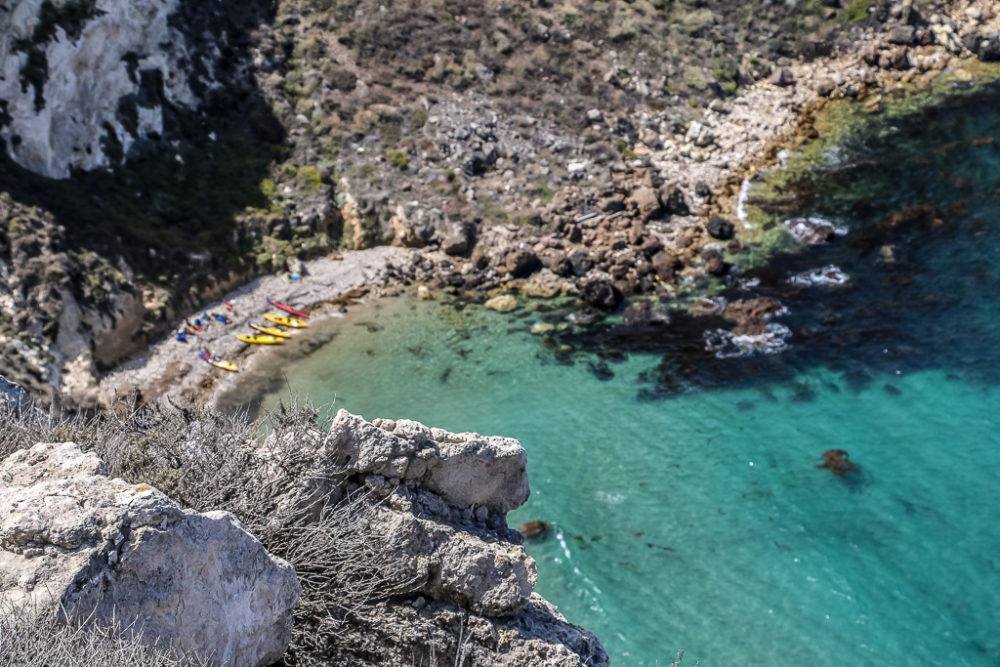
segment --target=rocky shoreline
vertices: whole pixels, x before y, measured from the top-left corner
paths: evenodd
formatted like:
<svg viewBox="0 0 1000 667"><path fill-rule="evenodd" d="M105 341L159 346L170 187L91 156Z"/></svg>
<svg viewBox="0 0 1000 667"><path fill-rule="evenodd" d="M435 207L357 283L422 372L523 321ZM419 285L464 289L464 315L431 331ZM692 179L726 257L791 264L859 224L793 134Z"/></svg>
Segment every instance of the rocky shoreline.
<svg viewBox="0 0 1000 667"><path fill-rule="evenodd" d="M404 235L391 239L392 244L341 253L344 260L306 260L303 281L295 286L285 278L262 278L222 298L235 304L240 320L266 313L265 295L290 300L294 306L326 316L361 299L416 291L417 298L429 298L434 291L501 311L517 308L524 300L568 295L597 317L616 311L625 299L634 302L629 316L637 323L667 307L689 308L692 315L720 315L733 326L733 336L768 337L770 319L782 306L770 299L751 297L727 306L724 312L704 311L713 305L698 297L713 283L724 279L749 245L742 238L746 179L781 162L786 151L795 150L818 136L817 122L830 104L839 99L860 99L869 113L879 113L882 103L909 90L926 90L969 81L984 65L955 46L922 44L920 34L950 34L947 21L935 14L924 28L911 30L913 45L900 44L892 28L861 51L792 66L753 86L730 103L709 108L698 125L678 142L638 144L635 158L607 165L607 185L599 199L588 182L596 179L595 173L560 191L534 224L478 225L457 222L429 240ZM113 394L137 390L145 397L168 395L210 401L240 381L183 356L185 347L169 339L154 346L149 354L104 377L100 383L100 397L107 402ZM234 329L214 326L186 347L208 347L214 353L252 367L254 357L268 350L235 342ZM808 229L800 239L804 247L830 238L833 229ZM360 221L350 197L343 208L346 220ZM896 12L896 26L912 26L913 14ZM685 184L665 181L664 174L686 174ZM977 76L996 77L1000 72L988 68ZM333 266L338 266L336 279L328 278Z"/></svg>

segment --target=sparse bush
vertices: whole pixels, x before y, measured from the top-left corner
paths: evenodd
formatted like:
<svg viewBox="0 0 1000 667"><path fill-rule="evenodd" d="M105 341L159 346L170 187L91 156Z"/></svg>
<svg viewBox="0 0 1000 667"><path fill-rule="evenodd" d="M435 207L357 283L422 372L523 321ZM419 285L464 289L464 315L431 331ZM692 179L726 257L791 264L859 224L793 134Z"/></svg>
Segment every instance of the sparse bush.
<svg viewBox="0 0 1000 667"><path fill-rule="evenodd" d="M0 663L6 667L170 667L182 665L196 666L209 664L190 654L180 657L171 647L145 644L131 626L116 625L100 628L87 624L86 619L66 624L57 622L53 616L34 613L31 609L0 600Z"/></svg>
<svg viewBox="0 0 1000 667"><path fill-rule="evenodd" d="M364 626L366 612L374 602L409 591L411 583L385 554L394 552L397 536L381 531L373 519L379 505L343 475L330 468L329 412L323 414L308 403L285 406L257 421L244 414L226 415L210 409L171 405L139 404L132 399L120 401L96 415L55 418L35 411L19 415L0 406L0 458L39 442L72 441L100 456L112 474L133 483L151 484L183 506L200 511L221 510L232 512L269 552L292 563L302 585L302 596L295 612L294 635L285 660L291 664L314 664L334 652L337 635L349 624Z"/></svg>

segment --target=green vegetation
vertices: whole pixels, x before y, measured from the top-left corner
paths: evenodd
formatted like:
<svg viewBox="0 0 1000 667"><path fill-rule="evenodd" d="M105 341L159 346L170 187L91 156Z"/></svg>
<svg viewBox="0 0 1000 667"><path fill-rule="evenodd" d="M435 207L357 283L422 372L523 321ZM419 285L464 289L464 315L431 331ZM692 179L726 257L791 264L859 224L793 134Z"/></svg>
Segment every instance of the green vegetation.
<svg viewBox="0 0 1000 667"><path fill-rule="evenodd" d="M544 203L549 203L554 196L555 192L546 182L538 182L535 186L528 191L528 195L533 198L536 198L540 200Z"/></svg>
<svg viewBox="0 0 1000 667"><path fill-rule="evenodd" d="M318 190L322 188L322 179L316 167L312 166L303 166L298 171L298 177L304 181L307 187L313 190Z"/></svg>
<svg viewBox="0 0 1000 667"><path fill-rule="evenodd" d="M386 155L387 161L396 167L402 170L407 169L409 162L408 157L406 152L401 150L391 150Z"/></svg>
<svg viewBox="0 0 1000 667"><path fill-rule="evenodd" d="M846 9L846 21L850 23L854 23L865 19L869 17L869 10L872 0L852 0Z"/></svg>

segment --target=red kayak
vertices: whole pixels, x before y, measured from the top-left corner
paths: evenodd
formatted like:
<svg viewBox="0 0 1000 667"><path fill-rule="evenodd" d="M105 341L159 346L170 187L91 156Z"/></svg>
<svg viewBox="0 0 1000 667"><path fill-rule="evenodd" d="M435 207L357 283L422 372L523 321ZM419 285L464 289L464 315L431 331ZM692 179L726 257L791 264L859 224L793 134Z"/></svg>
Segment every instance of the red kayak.
<svg viewBox="0 0 1000 667"><path fill-rule="evenodd" d="M307 314L296 310L285 304L278 302L269 296L266 301L271 305L275 307L291 314L298 317L304 318L308 318Z"/></svg>

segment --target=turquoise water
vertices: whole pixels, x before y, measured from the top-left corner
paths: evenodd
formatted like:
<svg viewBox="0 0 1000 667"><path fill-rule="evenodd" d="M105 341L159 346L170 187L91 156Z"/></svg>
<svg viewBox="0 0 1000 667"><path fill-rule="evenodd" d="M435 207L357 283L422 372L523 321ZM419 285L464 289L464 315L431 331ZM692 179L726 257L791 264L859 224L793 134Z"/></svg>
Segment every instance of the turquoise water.
<svg viewBox="0 0 1000 667"><path fill-rule="evenodd" d="M625 326L614 320L548 340L529 332L538 321L566 322L564 310L496 314L471 305L459 310L440 301L388 300L318 325L256 371L239 398L272 404L292 390L362 415L411 418L445 428L519 437L528 452L532 496L525 507L510 514L511 525L539 518L555 527L549 539L526 545L540 567L538 591L558 605L568 619L597 633L618 665L669 665L679 648L704 665L1000 665L1000 435L1000 148L982 137L1000 138L1000 90L902 121L890 132L849 142L845 154L803 180L817 190L805 213L824 216L851 230L829 246L781 258L757 273L756 292L779 297L791 311L780 319L789 329L788 349L779 354L717 360L682 316L666 327ZM832 262L851 277L842 286L789 287L788 276ZM815 467L823 450L845 448L862 472L843 479ZM937 211L901 224L885 222L894 210L931 204ZM961 143L925 164L937 145ZM733 282L728 296L738 299L746 289ZM855 167L851 157L863 154L867 166ZM892 262L880 248L892 246Z"/></svg>

